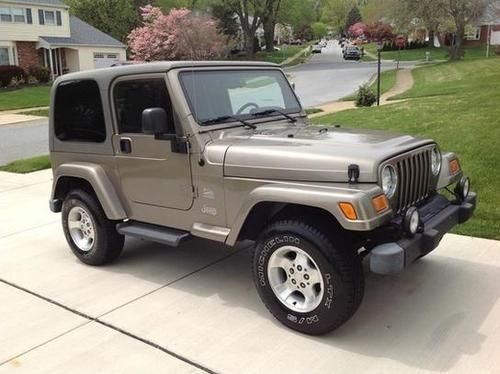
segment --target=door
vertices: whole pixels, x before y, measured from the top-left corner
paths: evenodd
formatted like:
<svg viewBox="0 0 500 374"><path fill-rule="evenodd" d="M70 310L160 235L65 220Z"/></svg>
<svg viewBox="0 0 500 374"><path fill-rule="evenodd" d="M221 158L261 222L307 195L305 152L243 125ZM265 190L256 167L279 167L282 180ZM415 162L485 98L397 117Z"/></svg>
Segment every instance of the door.
<svg viewBox="0 0 500 374"><path fill-rule="evenodd" d="M114 83L112 89L113 104L117 133L113 137L113 143L122 186L122 191L130 204L136 204L187 210L191 207L193 198L189 158L187 153L178 153L172 150L172 140L155 139L155 135L149 135L142 132L141 118L144 109L155 107L164 108L167 114L170 134L175 134L172 108L166 84L165 75L157 75L138 76L123 78Z"/></svg>
<svg viewBox="0 0 500 374"><path fill-rule="evenodd" d="M97 52L93 54L94 68L103 68L112 66L112 65L120 62L119 54L117 53L105 53Z"/></svg>

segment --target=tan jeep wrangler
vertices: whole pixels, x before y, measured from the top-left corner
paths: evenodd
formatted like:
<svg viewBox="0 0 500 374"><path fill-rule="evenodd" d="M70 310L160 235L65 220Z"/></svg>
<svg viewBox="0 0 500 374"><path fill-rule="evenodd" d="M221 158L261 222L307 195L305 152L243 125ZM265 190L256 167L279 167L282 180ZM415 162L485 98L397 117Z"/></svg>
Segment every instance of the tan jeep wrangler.
<svg viewBox="0 0 500 374"><path fill-rule="evenodd" d="M50 207L53 212L62 212L62 224L70 248L83 263L99 265L114 261L122 251L125 235L176 246L194 236L234 246L238 241L251 240L255 242L252 272L259 295L272 314L286 326L307 334L321 334L339 327L353 315L362 299L365 284L361 261L366 255L371 271L384 274L398 272L437 247L443 235L454 226L469 219L475 209L476 195L469 191L469 179L463 176L457 156L452 153L441 153L435 141L404 135L311 125L284 73L276 65L261 63L199 62L164 62L110 68L66 75L57 79L53 86L50 111L50 148L54 178ZM437 191L450 187L454 198L448 198Z"/></svg>

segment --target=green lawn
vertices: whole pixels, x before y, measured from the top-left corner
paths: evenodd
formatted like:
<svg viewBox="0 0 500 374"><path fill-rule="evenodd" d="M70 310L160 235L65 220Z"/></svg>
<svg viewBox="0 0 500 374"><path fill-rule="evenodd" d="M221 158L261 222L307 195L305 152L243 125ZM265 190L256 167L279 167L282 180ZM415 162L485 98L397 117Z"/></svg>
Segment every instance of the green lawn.
<svg viewBox="0 0 500 374"><path fill-rule="evenodd" d="M279 64L283 63L285 60L293 56L308 47L312 43L308 43L301 45L291 45L286 47L280 46L281 50L272 52L260 51L255 54L254 60L258 61L262 61L274 63ZM305 62L310 56L310 52L308 50L306 54L302 55L285 66L291 66L296 64ZM230 56L229 59L234 60L248 60L247 56Z"/></svg>
<svg viewBox="0 0 500 374"><path fill-rule="evenodd" d="M0 91L0 111L3 110L18 109L43 106L49 106L50 85L27 87L14 90L4 90Z"/></svg>
<svg viewBox="0 0 500 374"><path fill-rule="evenodd" d="M363 108L345 111L313 119L314 122L323 124L342 123L347 127L374 128L432 138L440 144L441 149L457 152L466 175L470 176L474 190L478 192L478 207L474 218L465 224L454 228L456 233L496 239L500 239L500 62L500 58L474 60L428 66L414 70L415 86L399 97L411 99L406 102L393 104L381 107Z"/></svg>
<svg viewBox="0 0 500 374"><path fill-rule="evenodd" d="M50 168L51 166L50 160L48 155L42 155L44 156L39 156L31 158L18 160L12 162L6 165L0 167L0 171L3 171L17 173L27 173L39 170Z"/></svg>
<svg viewBox="0 0 500 374"><path fill-rule="evenodd" d="M381 73L381 95L387 92L395 85L397 72L396 70L388 70ZM341 99L343 101L352 101L356 100L357 92ZM376 79L371 83L370 87L376 95L377 89L377 81Z"/></svg>
<svg viewBox="0 0 500 374"><path fill-rule="evenodd" d="M448 48L420 48L422 49L405 50L401 50L399 54L398 51L390 51L382 52L382 59L408 61L426 61L426 52L430 52L430 61L441 60L448 60ZM486 56L486 47L482 46L480 47L466 47L464 50L464 60L472 59L483 58ZM375 55L376 55L376 43L364 44L365 50ZM493 48L489 54L494 55Z"/></svg>

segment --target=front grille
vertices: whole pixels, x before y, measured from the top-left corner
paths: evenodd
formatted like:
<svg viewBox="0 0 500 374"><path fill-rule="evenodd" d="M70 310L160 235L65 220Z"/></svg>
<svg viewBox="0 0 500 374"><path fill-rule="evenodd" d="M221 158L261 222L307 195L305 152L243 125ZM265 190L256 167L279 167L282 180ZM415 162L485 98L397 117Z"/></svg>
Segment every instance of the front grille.
<svg viewBox="0 0 500 374"><path fill-rule="evenodd" d="M422 150L417 150L406 158L398 160L394 165L398 176L398 182L397 213L401 212L409 207L418 203L428 197L431 192L432 188L431 155L432 149L427 148Z"/></svg>

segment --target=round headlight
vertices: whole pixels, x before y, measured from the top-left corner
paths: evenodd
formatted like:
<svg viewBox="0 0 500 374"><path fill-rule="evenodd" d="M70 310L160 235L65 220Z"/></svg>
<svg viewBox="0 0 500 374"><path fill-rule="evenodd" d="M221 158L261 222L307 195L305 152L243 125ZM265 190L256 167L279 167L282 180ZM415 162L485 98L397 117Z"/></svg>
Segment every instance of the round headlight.
<svg viewBox="0 0 500 374"><path fill-rule="evenodd" d="M403 225L404 229L408 236L412 236L416 234L418 230L420 223L420 216L418 210L414 207L409 207L404 216L403 223Z"/></svg>
<svg viewBox="0 0 500 374"><path fill-rule="evenodd" d="M394 193L396 189L397 185L397 175L393 166L389 165L387 165L383 168L382 173L382 187L383 191L388 198L390 198Z"/></svg>
<svg viewBox="0 0 500 374"><path fill-rule="evenodd" d="M441 163L442 159L441 154L438 148L434 148L432 151L431 156L431 168L433 175L437 176L439 174L441 167Z"/></svg>
<svg viewBox="0 0 500 374"><path fill-rule="evenodd" d="M455 193L459 198L462 202L463 201L468 197L470 190L470 180L467 176L462 176L462 177L457 184L455 188Z"/></svg>

